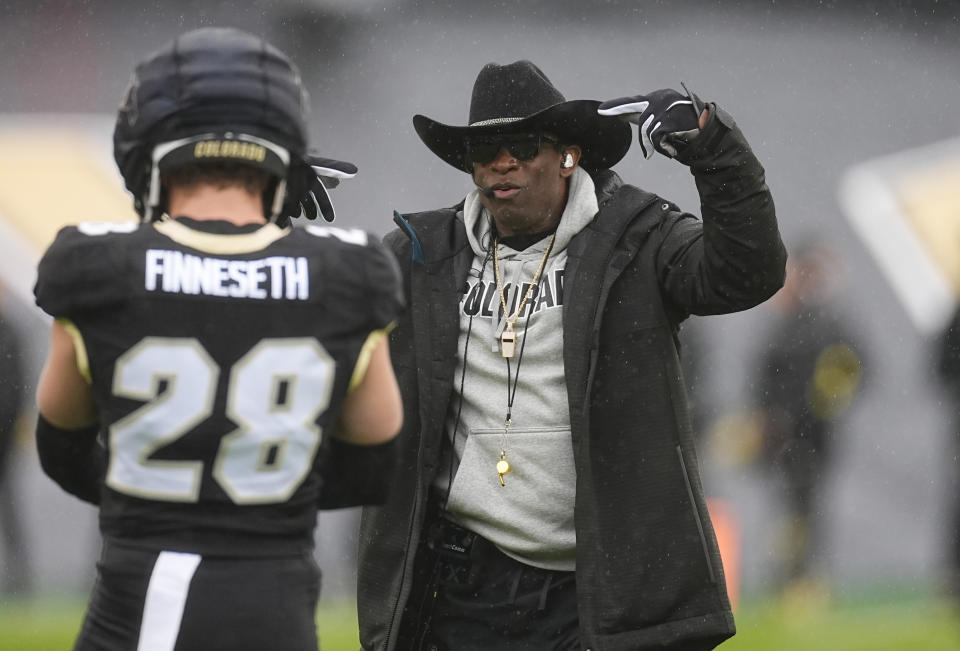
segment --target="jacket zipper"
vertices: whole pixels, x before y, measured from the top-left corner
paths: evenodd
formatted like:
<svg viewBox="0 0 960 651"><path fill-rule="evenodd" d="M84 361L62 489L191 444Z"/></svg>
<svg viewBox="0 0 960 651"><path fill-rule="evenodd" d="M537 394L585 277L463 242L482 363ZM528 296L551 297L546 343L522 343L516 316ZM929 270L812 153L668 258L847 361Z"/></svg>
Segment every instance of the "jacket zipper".
<svg viewBox="0 0 960 651"><path fill-rule="evenodd" d="M706 538L703 524L701 516L695 500L693 489L683 455L681 447L677 444L676 449L688 496L695 519L702 548L711 583L716 583L716 577L714 568Z"/></svg>
<svg viewBox="0 0 960 651"><path fill-rule="evenodd" d="M418 518L418 513L422 509L421 500L422 489L418 469L418 474L414 500L414 507L408 525L406 544L407 551L404 555L401 571L401 582L393 606L389 625L384 636L383 651L390 651L393 632L398 629L400 624L398 616L402 616L400 607L401 597L408 582L407 570L414 568L418 549L414 546L411 553L411 543ZM418 445L417 460L417 467L422 469L422 455L423 451L422 442Z"/></svg>
<svg viewBox="0 0 960 651"><path fill-rule="evenodd" d="M417 550L414 546L411 552L411 543L417 520L418 511L422 508L421 499L422 489L418 470L422 467L423 445L422 436L418 445L417 458L418 473L414 501L414 507L409 521L403 562L401 570L401 582L394 602L389 625L384 636L383 651L391 650L391 641L393 632L401 626L397 616L402 616L400 605L402 595L407 584L407 568L413 569L415 565ZM405 233L411 241L413 262L421 264L425 263L422 248L418 237L410 224L399 212L394 210L394 221Z"/></svg>

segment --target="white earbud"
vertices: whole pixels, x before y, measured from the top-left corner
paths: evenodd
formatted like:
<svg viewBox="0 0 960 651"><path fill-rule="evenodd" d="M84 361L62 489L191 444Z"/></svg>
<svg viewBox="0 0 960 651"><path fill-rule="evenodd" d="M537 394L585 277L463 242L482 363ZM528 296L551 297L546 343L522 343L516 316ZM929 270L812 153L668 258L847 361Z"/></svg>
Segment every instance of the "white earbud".
<svg viewBox="0 0 960 651"><path fill-rule="evenodd" d="M573 156L568 152L565 155L561 165L564 168L570 168L574 166Z"/></svg>

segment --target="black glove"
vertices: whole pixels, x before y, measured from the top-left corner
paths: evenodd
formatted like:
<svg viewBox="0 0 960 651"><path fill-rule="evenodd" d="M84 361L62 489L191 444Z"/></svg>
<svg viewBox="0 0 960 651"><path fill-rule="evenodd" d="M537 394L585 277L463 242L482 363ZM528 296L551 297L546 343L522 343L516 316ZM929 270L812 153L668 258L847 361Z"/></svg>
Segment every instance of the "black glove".
<svg viewBox="0 0 960 651"><path fill-rule="evenodd" d="M699 117L704 107L698 97L687 90L685 86L686 96L673 89L661 89L648 94L619 98L601 103L598 109L598 114L606 116L620 116L627 121L639 125L639 141L645 157L649 160L655 150L671 158L675 158L683 147L699 134Z"/></svg>
<svg viewBox="0 0 960 651"><path fill-rule="evenodd" d="M335 220L335 211L327 190L338 186L341 179L354 177L357 172L356 166L351 163L308 155L300 168L300 173L294 175L288 188L289 196L283 212L286 223L292 218L302 217L313 220L320 216L329 223Z"/></svg>

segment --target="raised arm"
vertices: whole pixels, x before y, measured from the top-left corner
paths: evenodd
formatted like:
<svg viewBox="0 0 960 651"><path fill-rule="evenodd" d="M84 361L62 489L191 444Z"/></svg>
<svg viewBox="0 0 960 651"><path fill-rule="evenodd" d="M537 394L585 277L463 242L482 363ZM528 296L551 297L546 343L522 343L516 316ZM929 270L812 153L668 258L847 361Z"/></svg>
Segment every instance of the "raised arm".
<svg viewBox="0 0 960 651"><path fill-rule="evenodd" d="M766 183L764 170L732 117L713 103L702 103L696 95L665 89L646 94L612 100L599 105L599 113L619 116L638 125L640 142L648 159L656 151L689 167L694 177L700 199L702 220L677 210L671 211L659 228L661 243L657 263L657 273L665 295L680 311L699 314L725 313L750 308L772 296L784 283L786 252L780 237L772 195Z"/></svg>

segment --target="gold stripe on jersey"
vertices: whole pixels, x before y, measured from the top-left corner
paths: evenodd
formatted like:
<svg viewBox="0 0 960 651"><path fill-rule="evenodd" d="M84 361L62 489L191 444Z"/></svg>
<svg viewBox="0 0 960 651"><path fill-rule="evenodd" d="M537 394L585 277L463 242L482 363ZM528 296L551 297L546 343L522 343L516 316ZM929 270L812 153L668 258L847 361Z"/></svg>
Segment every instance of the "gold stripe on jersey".
<svg viewBox="0 0 960 651"><path fill-rule="evenodd" d="M153 224L155 229L177 243L210 253L224 255L250 253L261 250L290 233L290 227L282 228L272 223L267 223L257 230L249 233L227 234L206 233L198 231L178 222L178 220L166 218Z"/></svg>
<svg viewBox="0 0 960 651"><path fill-rule="evenodd" d="M396 323L392 323L382 329L376 330L370 333L362 346L348 386L348 393L354 389L362 382L368 368L373 351L377 344L395 327Z"/></svg>
<svg viewBox="0 0 960 651"><path fill-rule="evenodd" d="M89 385L92 381L89 364L89 360L82 334L73 322L64 318L57 318L56 320L64 329L73 341L75 350L77 366L80 375L86 380Z"/></svg>

